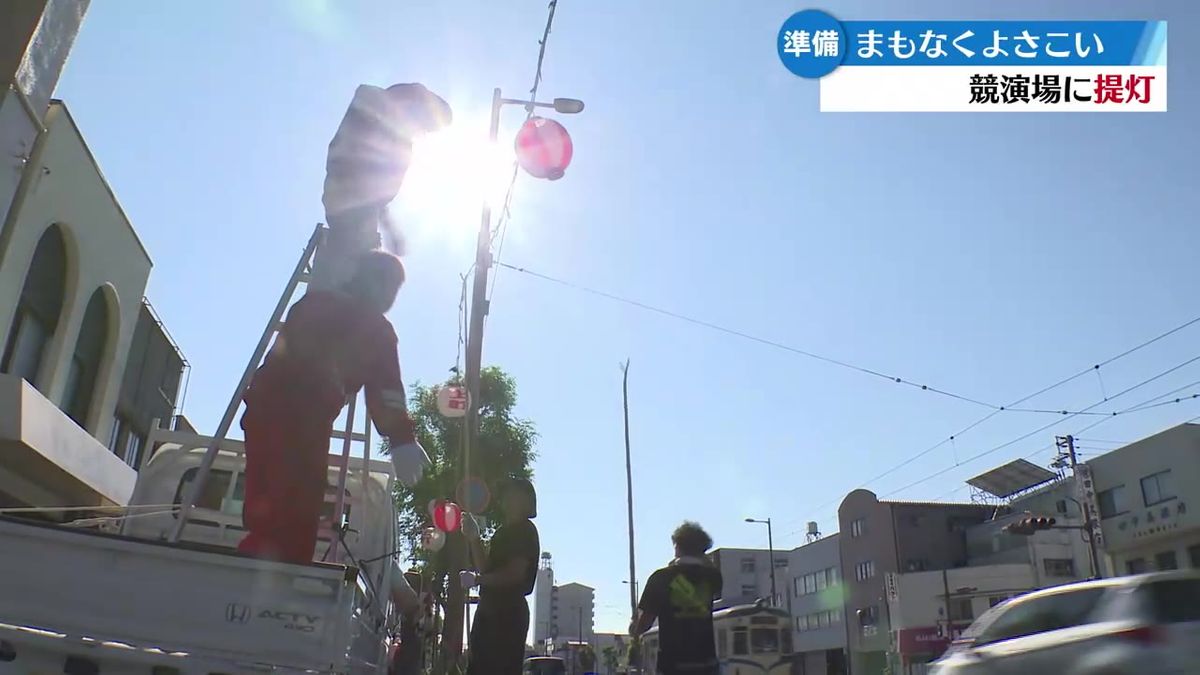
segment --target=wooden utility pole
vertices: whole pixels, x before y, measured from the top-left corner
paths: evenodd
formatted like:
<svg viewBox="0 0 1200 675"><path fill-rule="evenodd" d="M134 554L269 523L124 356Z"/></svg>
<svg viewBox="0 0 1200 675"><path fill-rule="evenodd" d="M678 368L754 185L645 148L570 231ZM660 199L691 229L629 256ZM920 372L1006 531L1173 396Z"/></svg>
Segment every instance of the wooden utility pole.
<svg viewBox="0 0 1200 675"><path fill-rule="evenodd" d="M623 399L625 451L627 486L628 547L629 551L629 577L631 618L635 617L637 612L637 587L635 561L632 476L629 419L628 376L630 362L628 358L622 366L623 376Z"/></svg>

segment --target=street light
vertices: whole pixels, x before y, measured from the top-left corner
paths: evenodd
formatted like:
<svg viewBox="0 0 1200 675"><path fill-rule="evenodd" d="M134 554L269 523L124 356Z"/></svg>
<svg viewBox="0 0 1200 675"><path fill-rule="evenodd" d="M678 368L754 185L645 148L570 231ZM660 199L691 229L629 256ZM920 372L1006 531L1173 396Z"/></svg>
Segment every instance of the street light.
<svg viewBox="0 0 1200 675"><path fill-rule="evenodd" d="M480 387L482 344L484 320L488 312L488 302L486 297L488 273L492 264L491 249L491 203L484 198L478 235L469 331L467 341L466 372L466 383L468 391L467 414L467 444L464 459L464 475L469 475L469 455L476 445L478 429L477 418ZM550 103L528 100L503 98L500 88L494 88L489 127L489 144L494 145L497 141L501 109L506 105L521 105L531 114L534 108L550 108L562 114L576 114L584 110L584 103L578 99L556 98Z"/></svg>
<svg viewBox="0 0 1200 675"><path fill-rule="evenodd" d="M768 534L769 556L771 587L771 605L775 606L777 597L775 561L774 556L772 527L770 518L763 520L751 518L745 518L745 522L749 523L764 524L767 526Z"/></svg>
<svg viewBox="0 0 1200 675"><path fill-rule="evenodd" d="M485 317L488 312L487 287L489 270L492 264L491 245L491 204L485 195L483 202L477 244L469 327L466 350L465 379L468 392L466 423L466 443L463 453L463 478L470 477L470 454L478 445L478 413L481 373L482 342ZM583 110L584 103L576 99L556 99L551 103L526 100L503 98L499 88L494 88L489 127L489 144L494 145L498 136L501 109L506 105L522 105L530 114L534 108L551 108L564 114L574 114ZM457 585L451 585L451 592L457 594Z"/></svg>

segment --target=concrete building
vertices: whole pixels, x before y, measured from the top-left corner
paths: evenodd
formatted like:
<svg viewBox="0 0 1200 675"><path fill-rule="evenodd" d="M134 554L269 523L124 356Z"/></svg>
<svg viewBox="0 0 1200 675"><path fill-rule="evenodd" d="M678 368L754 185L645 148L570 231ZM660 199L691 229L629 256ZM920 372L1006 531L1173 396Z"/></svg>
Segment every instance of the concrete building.
<svg viewBox="0 0 1200 675"><path fill-rule="evenodd" d="M724 586L715 607L717 609L753 603L760 599L771 600L771 558L769 550L721 548L709 552L709 557L722 573ZM784 608L786 600L786 582L790 558L787 551L776 551L774 559L777 592L776 605Z"/></svg>
<svg viewBox="0 0 1200 675"><path fill-rule="evenodd" d="M1068 476L1015 499L1000 509L993 519L970 528L966 531L968 564L974 566L1025 564L1029 566L1034 579L1034 588L1042 588L1102 576L1104 569L1093 564L1078 501L1074 499L1076 482ZM1053 529L1026 536L1005 533L1004 527L1027 515L1053 517L1057 521Z"/></svg>
<svg viewBox="0 0 1200 675"><path fill-rule="evenodd" d="M895 574L887 572L885 580L888 612L892 632L891 638L898 656L899 673L906 675L924 675L928 664L944 652L950 641L985 611L1006 599L1039 587L1031 565L1026 562L1021 563L962 567L953 569Z"/></svg>
<svg viewBox="0 0 1200 675"><path fill-rule="evenodd" d="M594 588L578 583L569 583L555 586L552 598L552 621L551 632L553 637L571 639L589 643L595 642L594 624Z"/></svg>
<svg viewBox="0 0 1200 675"><path fill-rule="evenodd" d="M839 507L839 543L847 622L849 627L847 641L852 673L856 675L879 675L887 667L893 647L885 597L884 581L885 575L963 567L967 566L966 530L990 518L995 508L976 504L959 504L881 501L871 491L859 489L848 493Z"/></svg>
<svg viewBox="0 0 1200 675"><path fill-rule="evenodd" d="M1171 428L1087 461L1092 474L1103 536L1101 552L1114 575L1200 566L1200 425L1188 423Z"/></svg>
<svg viewBox="0 0 1200 675"><path fill-rule="evenodd" d="M90 0L8 0L0 5L0 220L7 214L35 148L35 144L44 131L45 112L65 64Z"/></svg>
<svg viewBox="0 0 1200 675"><path fill-rule="evenodd" d="M542 552L541 558L535 582L532 617L533 629L533 643L535 647L543 645L547 639L551 638L552 616L554 585L554 574L552 566L552 555L548 552Z"/></svg>
<svg viewBox="0 0 1200 675"><path fill-rule="evenodd" d="M845 651L847 638L843 600L844 585L842 575L839 540L841 535L834 534L786 552L788 563L786 576L788 599L785 607L793 617L793 673L800 675L842 675L846 674Z"/></svg>
<svg viewBox="0 0 1200 675"><path fill-rule="evenodd" d="M594 589L579 583L556 585L551 554L545 551L541 556L541 560L535 583L532 620L534 646L544 653L552 653L555 646L571 642L591 642L595 641L594 624Z"/></svg>
<svg viewBox="0 0 1200 675"><path fill-rule="evenodd" d="M146 434L151 416L173 419L185 362L142 298L152 263L63 102L50 100L44 86L58 78L46 68L61 67L86 3L22 0L0 6L0 34L13 31L27 37L15 40L24 51L19 59L8 52L16 45L0 40L0 65L18 69L3 73L8 86L0 103L0 143L23 136L23 124L33 124L35 134L19 167L16 189L0 203L7 206L0 232L0 435L0 506L105 506L126 504L133 488L136 467L145 453L131 434ZM153 378L160 400L153 404L138 395L146 378Z"/></svg>

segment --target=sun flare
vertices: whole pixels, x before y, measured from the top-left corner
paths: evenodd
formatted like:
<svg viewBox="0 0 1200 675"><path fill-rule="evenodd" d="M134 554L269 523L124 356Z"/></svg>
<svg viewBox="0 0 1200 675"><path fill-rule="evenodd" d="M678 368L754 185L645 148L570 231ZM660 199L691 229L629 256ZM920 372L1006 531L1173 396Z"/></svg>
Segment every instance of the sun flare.
<svg viewBox="0 0 1200 675"><path fill-rule="evenodd" d="M432 133L414 141L412 161L398 200L397 206L418 222L421 227L443 228L464 228L472 231L478 227L479 211L485 201L497 208L503 200L511 175L514 158L513 150L487 141L485 124L467 122Z"/></svg>

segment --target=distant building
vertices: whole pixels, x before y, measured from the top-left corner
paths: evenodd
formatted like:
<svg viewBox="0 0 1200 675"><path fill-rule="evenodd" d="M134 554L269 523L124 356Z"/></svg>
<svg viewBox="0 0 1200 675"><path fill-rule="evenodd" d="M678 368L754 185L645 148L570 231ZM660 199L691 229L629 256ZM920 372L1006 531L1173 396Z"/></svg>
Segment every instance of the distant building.
<svg viewBox="0 0 1200 675"><path fill-rule="evenodd" d="M1187 423L1179 425L1086 461L1092 473L1103 538L1101 549L1112 573L1117 575L1200 566L1200 425Z"/></svg>
<svg viewBox="0 0 1200 675"><path fill-rule="evenodd" d="M794 629L792 645L795 661L799 663L795 672L825 675L842 675L846 672L845 653L847 639L843 600L845 586L842 576L839 539L841 535L835 533L784 553L788 560L786 592L788 597L784 607L792 616Z"/></svg>
<svg viewBox="0 0 1200 675"><path fill-rule="evenodd" d="M892 630L891 639L900 662L901 672L924 672L920 667L940 656L955 637L985 611L1006 599L1039 588L1032 567L1026 563L966 567L944 570L891 574L887 583L887 604Z"/></svg>
<svg viewBox="0 0 1200 675"><path fill-rule="evenodd" d="M966 530L991 518L995 508L987 505L884 501L868 490L858 489L847 494L839 508L839 544L845 603L844 610L849 627L847 639L852 674L857 675L879 675L885 671L892 656L891 634L893 629L888 617L884 580L887 575L967 566Z"/></svg>
<svg viewBox="0 0 1200 675"><path fill-rule="evenodd" d="M709 552L709 557L722 574L724 585L715 607L717 609L753 603L761 599L770 601L771 597L771 562L768 550L721 548ZM777 606L784 606L786 594L784 583L790 561L786 551L776 551L774 562L776 570Z"/></svg>
<svg viewBox="0 0 1200 675"><path fill-rule="evenodd" d="M578 583L570 583L556 586L552 599L552 611L553 623L551 630L554 637L572 639L590 643L595 640L594 625L594 588Z"/></svg>
<svg viewBox="0 0 1200 675"><path fill-rule="evenodd" d="M551 553L543 553L536 579L533 604L533 635L535 648L539 648L545 653L549 653L550 645L558 645L570 641L594 642L595 637L594 627L595 593L593 588L579 583L555 584Z"/></svg>
<svg viewBox="0 0 1200 675"><path fill-rule="evenodd" d="M552 637L553 617L554 574L552 566L552 555L548 552L543 552L541 558L535 582L533 609L533 642L535 646L542 645Z"/></svg>

